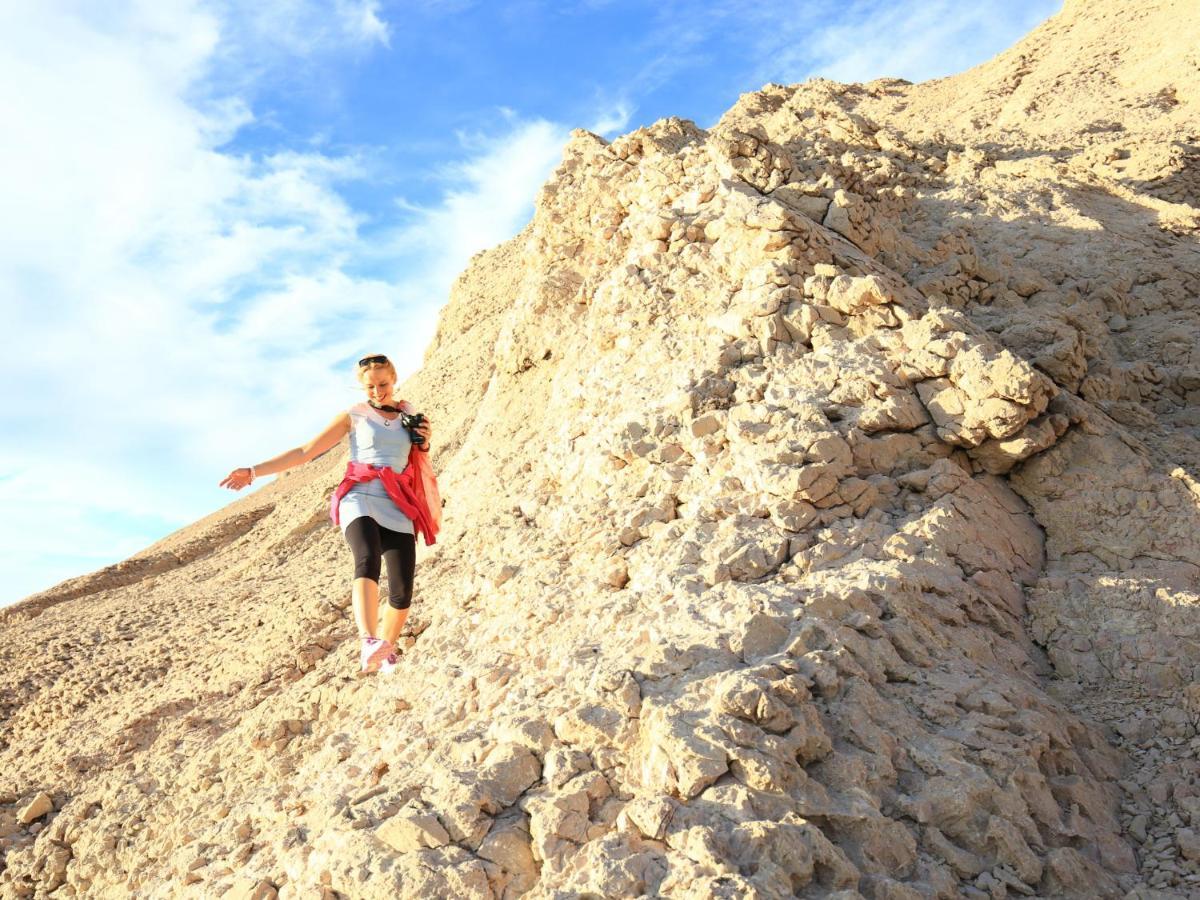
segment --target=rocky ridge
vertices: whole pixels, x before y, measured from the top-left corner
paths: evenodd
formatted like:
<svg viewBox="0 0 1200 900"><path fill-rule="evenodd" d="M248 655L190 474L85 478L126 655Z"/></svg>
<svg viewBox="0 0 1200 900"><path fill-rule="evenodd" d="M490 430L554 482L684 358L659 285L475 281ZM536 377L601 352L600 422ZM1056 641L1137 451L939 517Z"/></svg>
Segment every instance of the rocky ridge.
<svg viewBox="0 0 1200 900"><path fill-rule="evenodd" d="M518 896L834 897L1187 896L1200 882L1197 655L1200 520L1200 255L1192 157L1162 165L1163 116L1180 147L1197 143L1196 72L1187 48L1150 40L1200 24L1185 4L1074 4L994 63L942 82L774 85L744 96L709 132L673 118L609 142L576 132L521 236L476 258L457 284L421 373L403 391L436 417L447 532L418 565L416 620L397 676L354 679L344 546L324 516L345 452L337 451L113 568L63 585L1 614L5 728L0 738L0 891L6 896ZM1097 78L1052 92L1056 45L1093 60ZM1130 106L1121 130L1072 125ZM1139 96L1174 97L1162 116L1145 115ZM1006 109L1038 99L1028 132ZM1101 53L1095 41L1117 15L1126 25ZM1109 90L1132 65L1138 90Z"/></svg>

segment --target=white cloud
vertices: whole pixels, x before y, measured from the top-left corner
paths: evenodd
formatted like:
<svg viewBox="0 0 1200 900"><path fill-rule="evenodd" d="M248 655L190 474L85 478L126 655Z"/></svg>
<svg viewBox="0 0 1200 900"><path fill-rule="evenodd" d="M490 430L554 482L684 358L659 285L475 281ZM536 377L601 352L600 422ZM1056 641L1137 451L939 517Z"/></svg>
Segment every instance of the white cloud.
<svg viewBox="0 0 1200 900"><path fill-rule="evenodd" d="M620 101L601 111L596 120L591 124L587 126L587 130L602 136L610 136L622 131L627 127L633 112L633 108L628 102Z"/></svg>
<svg viewBox="0 0 1200 900"><path fill-rule="evenodd" d="M914 82L958 73L1000 52L1061 7L1061 0L1026 0L1022 3L961 3L956 0L927 0L921 3L887 3L876 0L858 0L817 21L778 17L778 27L763 30L758 56L763 61L756 72L758 82L794 83L817 75L841 82L866 81L881 77L900 77Z"/></svg>
<svg viewBox="0 0 1200 900"><path fill-rule="evenodd" d="M499 136L477 133L460 135L460 141L471 154L464 160L448 164L442 171L443 178L455 186L447 191L439 208L426 217L440 240L452 241L462 254L470 255L514 233L527 217L536 191L559 162L568 134L562 125L539 119L527 122L516 122L511 130Z"/></svg>
<svg viewBox="0 0 1200 900"><path fill-rule="evenodd" d="M380 0L278 0L214 0L225 24L229 49L239 53L277 54L271 62L343 50L353 46L390 45L390 27L380 16Z"/></svg>
<svg viewBox="0 0 1200 900"><path fill-rule="evenodd" d="M353 38L367 44L376 42L385 46L390 46L390 27L379 16L379 0L337 0L335 8L342 21L345 32Z"/></svg>
<svg viewBox="0 0 1200 900"><path fill-rule="evenodd" d="M794 83L816 76L854 82L892 75L915 81L953 74L1001 52L1062 6L1062 0L991 0L965 4L955 0L849 0L805 0L712 0L701 5L683 0L665 0L657 5L654 23L642 36L627 71L622 73L622 89L626 97L643 98L700 71L707 81L723 81L728 88L751 91L769 82ZM713 79L710 73L719 69L725 78Z"/></svg>
<svg viewBox="0 0 1200 900"><path fill-rule="evenodd" d="M418 252L438 260L428 270L429 287L442 296L473 254L513 236L527 221L537 190L559 162L570 129L544 120L520 121L511 111L501 110L501 120L506 129L499 134L478 132L458 134L467 159L447 164L438 174L447 187L436 206L425 208L404 204L412 220L392 236L389 248L398 253Z"/></svg>

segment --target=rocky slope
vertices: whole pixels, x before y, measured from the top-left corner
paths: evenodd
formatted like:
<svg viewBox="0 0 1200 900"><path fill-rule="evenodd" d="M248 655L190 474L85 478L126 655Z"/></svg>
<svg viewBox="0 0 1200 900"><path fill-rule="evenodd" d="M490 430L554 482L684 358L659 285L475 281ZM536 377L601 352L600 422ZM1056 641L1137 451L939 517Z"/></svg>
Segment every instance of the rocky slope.
<svg viewBox="0 0 1200 900"><path fill-rule="evenodd" d="M577 132L521 236L476 258L456 286L422 370L402 391L436 418L447 531L420 560L413 636L395 677L354 678L345 547L325 514L346 451L336 451L113 568L64 584L1 614L0 889L4 896L870 897L1181 896L1200 891L1200 785L1196 734L1200 564L1200 255L1197 251L1197 58L1184 36L1200 28L1195 4L1076 2L997 61L941 82L770 86L742 98L711 131L669 119L611 142Z"/></svg>

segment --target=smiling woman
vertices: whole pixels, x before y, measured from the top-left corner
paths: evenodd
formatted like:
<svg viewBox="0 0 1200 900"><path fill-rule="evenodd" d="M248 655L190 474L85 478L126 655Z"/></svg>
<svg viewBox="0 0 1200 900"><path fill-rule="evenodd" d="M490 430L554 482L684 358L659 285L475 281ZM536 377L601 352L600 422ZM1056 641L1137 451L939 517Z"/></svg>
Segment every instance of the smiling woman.
<svg viewBox="0 0 1200 900"><path fill-rule="evenodd" d="M408 403L395 398L396 368L384 354L371 354L359 360L356 375L368 399L335 416L326 429L307 443L251 467L236 468L220 484L236 491L252 483L257 476L277 473L317 458L349 434L351 457L344 477L331 501L331 517L340 526L354 556L353 605L355 620L361 640L360 671L392 673L399 663L394 648L411 606L415 568L415 539L421 533L427 545L434 544L440 525L440 498L428 459L431 421ZM389 592L381 627L378 614L381 565L387 565Z"/></svg>

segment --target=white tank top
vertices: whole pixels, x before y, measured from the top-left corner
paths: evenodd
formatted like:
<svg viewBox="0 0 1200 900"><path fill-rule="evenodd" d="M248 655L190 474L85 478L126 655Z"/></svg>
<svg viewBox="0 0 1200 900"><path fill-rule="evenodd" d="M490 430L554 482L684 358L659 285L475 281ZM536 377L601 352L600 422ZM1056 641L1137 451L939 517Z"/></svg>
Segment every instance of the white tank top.
<svg viewBox="0 0 1200 900"><path fill-rule="evenodd" d="M390 420L363 401L347 410L351 420L350 437L351 460L377 466L389 466L399 473L407 467L412 441L399 416ZM352 520L364 516L370 516L382 527L395 531L413 534L414 529L412 521L402 513L388 495L380 479L354 485L341 500L339 507L339 519L343 532ZM405 404L403 408L410 415L413 411L411 405Z"/></svg>

